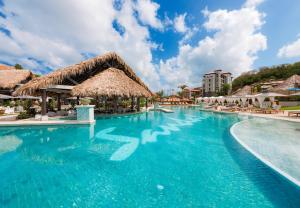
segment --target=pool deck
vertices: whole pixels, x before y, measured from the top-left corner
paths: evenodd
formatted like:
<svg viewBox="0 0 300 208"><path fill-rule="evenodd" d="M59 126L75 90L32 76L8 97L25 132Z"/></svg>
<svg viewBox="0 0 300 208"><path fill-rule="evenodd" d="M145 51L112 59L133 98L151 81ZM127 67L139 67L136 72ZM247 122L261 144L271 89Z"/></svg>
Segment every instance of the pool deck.
<svg viewBox="0 0 300 208"><path fill-rule="evenodd" d="M67 120L49 120L45 121L37 120L19 120L17 121L1 121L0 123L0 127L6 127L11 126L9 127L26 126L36 126L53 125L89 125L95 123L95 120L94 122L88 121Z"/></svg>

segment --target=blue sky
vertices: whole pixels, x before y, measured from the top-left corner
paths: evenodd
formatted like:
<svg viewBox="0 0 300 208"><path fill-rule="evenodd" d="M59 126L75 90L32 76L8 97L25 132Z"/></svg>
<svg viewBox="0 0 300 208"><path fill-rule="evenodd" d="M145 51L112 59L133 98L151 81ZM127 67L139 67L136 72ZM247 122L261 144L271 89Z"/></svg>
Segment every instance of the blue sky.
<svg viewBox="0 0 300 208"><path fill-rule="evenodd" d="M88 0L84 1L76 0L14 0L0 0L0 63L12 65L19 63L37 73L44 74L56 69L80 62L85 59L111 51L116 51L136 72L153 90L177 88L179 84L186 84L192 87L201 85L201 78L203 74L217 68L232 72L236 76L244 72L262 67L285 63L292 63L300 60L300 1L292 0L281 1L269 0L180 0L174 1L160 0Z"/></svg>

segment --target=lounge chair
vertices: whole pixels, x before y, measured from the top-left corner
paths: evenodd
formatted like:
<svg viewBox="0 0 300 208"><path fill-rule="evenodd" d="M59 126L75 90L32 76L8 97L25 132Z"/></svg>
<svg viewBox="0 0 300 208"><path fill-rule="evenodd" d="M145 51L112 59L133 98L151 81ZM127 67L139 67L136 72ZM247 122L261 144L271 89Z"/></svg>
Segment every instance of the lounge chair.
<svg viewBox="0 0 300 208"><path fill-rule="evenodd" d="M272 108L272 112L276 113L283 112L283 111L279 109L281 109L281 105L273 105Z"/></svg>

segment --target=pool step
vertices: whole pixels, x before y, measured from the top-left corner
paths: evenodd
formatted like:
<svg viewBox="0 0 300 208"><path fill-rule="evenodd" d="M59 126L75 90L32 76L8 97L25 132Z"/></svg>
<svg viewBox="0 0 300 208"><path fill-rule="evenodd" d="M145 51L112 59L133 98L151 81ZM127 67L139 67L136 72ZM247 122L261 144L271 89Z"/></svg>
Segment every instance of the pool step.
<svg viewBox="0 0 300 208"><path fill-rule="evenodd" d="M153 111L160 111L166 113L173 113L175 112L169 109L158 107L160 108L152 108L148 110Z"/></svg>

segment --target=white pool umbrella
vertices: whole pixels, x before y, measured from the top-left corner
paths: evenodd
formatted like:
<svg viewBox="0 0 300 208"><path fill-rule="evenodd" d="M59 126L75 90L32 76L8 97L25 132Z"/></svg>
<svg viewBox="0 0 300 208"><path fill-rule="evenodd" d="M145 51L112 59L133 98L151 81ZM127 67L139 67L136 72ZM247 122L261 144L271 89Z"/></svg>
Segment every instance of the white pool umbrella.
<svg viewBox="0 0 300 208"><path fill-rule="evenodd" d="M219 96L218 98L217 96L217 101L221 103L225 102L224 101L224 97L223 96Z"/></svg>
<svg viewBox="0 0 300 208"><path fill-rule="evenodd" d="M262 108L264 100L266 99L264 98L268 98L273 102L275 97L284 97L287 95L276 93L269 92L267 93L260 93L256 95L255 94L255 98L258 100L260 107L261 108Z"/></svg>
<svg viewBox="0 0 300 208"><path fill-rule="evenodd" d="M246 103L248 98L246 96L242 96L244 97L241 97L242 104L244 107Z"/></svg>

